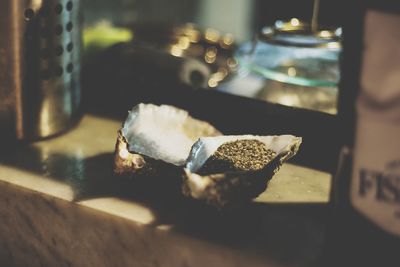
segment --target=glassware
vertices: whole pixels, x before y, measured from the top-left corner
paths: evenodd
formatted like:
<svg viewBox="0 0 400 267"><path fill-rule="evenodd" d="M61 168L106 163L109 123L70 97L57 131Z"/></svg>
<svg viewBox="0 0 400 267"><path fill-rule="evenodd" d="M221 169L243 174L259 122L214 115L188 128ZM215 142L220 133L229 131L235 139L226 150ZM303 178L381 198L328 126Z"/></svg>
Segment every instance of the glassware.
<svg viewBox="0 0 400 267"><path fill-rule="evenodd" d="M341 29L312 30L310 25L293 18L289 22L277 21L274 26L263 28L260 34L253 41L243 44L236 53L236 58L242 71L255 75L264 79L263 85L257 94L257 98L272 102L290 106L315 110L332 114L336 114L337 85L340 76L338 62L341 46L340 41Z"/></svg>

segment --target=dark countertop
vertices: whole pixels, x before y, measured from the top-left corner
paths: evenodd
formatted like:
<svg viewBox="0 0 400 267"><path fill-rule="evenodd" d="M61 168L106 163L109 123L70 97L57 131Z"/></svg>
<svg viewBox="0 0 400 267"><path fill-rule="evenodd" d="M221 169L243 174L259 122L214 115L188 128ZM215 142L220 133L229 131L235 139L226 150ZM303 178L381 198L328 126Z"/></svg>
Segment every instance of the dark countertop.
<svg viewBox="0 0 400 267"><path fill-rule="evenodd" d="M87 115L76 128L61 136L19 147L7 152L0 152L0 218L0 266L98 266L313 266L322 251L326 231L327 211L331 174L291 164L285 164L271 182L267 190L253 202L237 208L221 212L183 199L164 198L151 193L132 190L134 185L114 179L111 170L113 149L121 122Z"/></svg>

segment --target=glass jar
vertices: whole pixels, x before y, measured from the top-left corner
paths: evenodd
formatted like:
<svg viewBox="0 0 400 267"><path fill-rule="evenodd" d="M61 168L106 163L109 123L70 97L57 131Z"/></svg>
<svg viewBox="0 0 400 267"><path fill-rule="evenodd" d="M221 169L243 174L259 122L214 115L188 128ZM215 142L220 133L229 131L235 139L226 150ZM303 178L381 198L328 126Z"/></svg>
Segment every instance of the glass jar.
<svg viewBox="0 0 400 267"><path fill-rule="evenodd" d="M338 60L341 48L340 39L341 29L312 30L310 25L302 22L294 18L287 22L277 21L274 26L263 28L260 34L252 41L244 44L237 50L236 57L242 71L261 77L264 81L262 87L254 97L271 102L301 108L315 110L332 114L336 114L337 88L339 77L339 67Z"/></svg>

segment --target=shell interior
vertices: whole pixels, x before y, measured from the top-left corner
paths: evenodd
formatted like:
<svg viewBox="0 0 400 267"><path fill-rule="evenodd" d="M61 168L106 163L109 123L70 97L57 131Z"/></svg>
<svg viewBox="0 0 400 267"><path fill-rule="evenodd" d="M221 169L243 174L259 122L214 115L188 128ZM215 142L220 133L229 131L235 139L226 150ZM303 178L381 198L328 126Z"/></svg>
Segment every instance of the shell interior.
<svg viewBox="0 0 400 267"><path fill-rule="evenodd" d="M208 123L191 118L187 111L167 105L163 105L159 106L151 104L142 104L136 106L130 111L121 131L128 144L128 151L138 153L150 157L157 160L161 160L179 166L184 165L188 155L195 140L202 136L212 136L221 134L213 127Z"/></svg>

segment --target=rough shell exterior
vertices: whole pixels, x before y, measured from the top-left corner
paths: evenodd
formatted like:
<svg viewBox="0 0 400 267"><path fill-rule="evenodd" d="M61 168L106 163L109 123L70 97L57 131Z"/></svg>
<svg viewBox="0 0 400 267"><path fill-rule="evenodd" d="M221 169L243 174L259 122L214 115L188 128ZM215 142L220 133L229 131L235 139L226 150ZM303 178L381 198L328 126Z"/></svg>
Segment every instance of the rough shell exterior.
<svg viewBox="0 0 400 267"><path fill-rule="evenodd" d="M204 162L204 157L210 157L213 150L207 151L203 148L207 139L214 141L214 138L206 138L199 140L194 144L185 169L185 177L183 187L183 192L186 196L203 201L216 207L221 208L227 205L240 202L248 201L256 197L266 189L269 181L279 169L284 162L296 154L302 141L301 138L290 136L270 136L266 137L250 136L227 136L226 140L231 141L237 138L241 139L245 138L264 139L268 145L267 147L272 148L277 154L273 159L260 170L254 171L245 171L218 173L202 176L196 173L199 165L193 162L197 160L195 155L199 155L201 161ZM225 137L221 136L215 139L222 139ZM216 148L215 143L211 144Z"/></svg>
<svg viewBox="0 0 400 267"><path fill-rule="evenodd" d="M129 144L121 129L118 133L115 149L114 158L114 174L118 177L122 177L137 182L136 186L144 186L143 190L148 190L147 186L167 189L172 186L180 194L181 189L184 163L182 165L178 165L159 158L153 158L137 151L130 150L131 144ZM166 106L161 106L164 110L167 108L170 114L174 114L185 115L179 127L173 127L180 131L188 138L194 142L200 137L205 136L212 136L221 135L221 133L208 123L188 116L186 111L181 110L171 106ZM154 105L140 104L131 111L134 112L141 112L137 110L149 108L157 111L158 106ZM162 136L163 132L162 127L155 132ZM135 138L131 138L131 142L135 142ZM168 116L162 121L168 120ZM184 155L184 160L188 155ZM173 117L170 121L174 121ZM175 145L181 145L179 143Z"/></svg>

